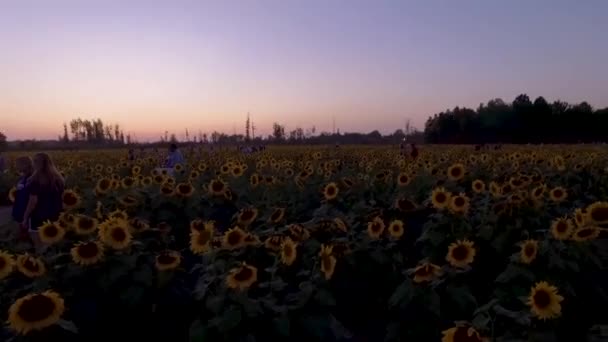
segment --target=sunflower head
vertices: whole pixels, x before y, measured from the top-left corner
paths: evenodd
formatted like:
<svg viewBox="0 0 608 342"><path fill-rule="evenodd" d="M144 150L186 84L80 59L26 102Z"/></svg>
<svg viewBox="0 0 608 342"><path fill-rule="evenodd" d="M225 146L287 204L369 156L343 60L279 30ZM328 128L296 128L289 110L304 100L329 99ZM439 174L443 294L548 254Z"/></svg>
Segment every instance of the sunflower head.
<svg viewBox="0 0 608 342"><path fill-rule="evenodd" d="M443 336L442 338L442 342L458 342L462 341L471 342L484 342L488 340L481 336L477 330L474 327L467 323L468 324L457 324L456 326L446 330L442 332Z"/></svg>
<svg viewBox="0 0 608 342"><path fill-rule="evenodd" d="M471 264L475 258L476 252L473 242L468 240L459 240L449 245L448 252L446 256L446 260L454 267L459 268L464 268Z"/></svg>
<svg viewBox="0 0 608 342"><path fill-rule="evenodd" d="M383 220L379 217L375 217L372 221L368 223L367 230L368 236L372 239L377 239L381 236L385 229L385 224Z"/></svg>
<svg viewBox="0 0 608 342"><path fill-rule="evenodd" d="M333 182L326 184L323 190L323 195L326 200L330 201L336 199L338 195L339 191L336 183Z"/></svg>
<svg viewBox="0 0 608 342"><path fill-rule="evenodd" d="M175 251L165 251L156 256L155 264L156 268L160 271L167 271L176 269L180 265L181 261L181 256L179 252Z"/></svg>
<svg viewBox="0 0 608 342"><path fill-rule="evenodd" d="M0 250L0 280L6 277L11 274L14 268L15 262L12 256L8 253Z"/></svg>
<svg viewBox="0 0 608 342"><path fill-rule="evenodd" d="M566 199L568 194L566 189L562 187L557 187L550 190L549 196L552 201L557 203L562 202Z"/></svg>
<svg viewBox="0 0 608 342"><path fill-rule="evenodd" d="M525 264L529 264L536 259L536 258L538 251L538 241L534 240L525 240L527 241L523 241L520 245L520 261Z"/></svg>
<svg viewBox="0 0 608 342"><path fill-rule="evenodd" d="M226 190L227 186L226 185L222 180L216 179L210 182L208 186L208 190L211 195L218 196L222 196Z"/></svg>
<svg viewBox="0 0 608 342"><path fill-rule="evenodd" d="M200 230L191 230L190 239L190 247L191 251L195 254L204 254L212 249L212 242L214 233L214 229L212 225L207 225L206 227Z"/></svg>
<svg viewBox="0 0 608 342"><path fill-rule="evenodd" d="M149 229L150 227L149 223L145 220L137 217L130 220L129 219L129 224L132 232L137 233L145 231Z"/></svg>
<svg viewBox="0 0 608 342"><path fill-rule="evenodd" d="M257 275L258 271L256 267L243 263L238 267L231 269L226 279L226 284L229 288L237 290L244 290L252 286L257 280Z"/></svg>
<svg viewBox="0 0 608 342"><path fill-rule="evenodd" d="M430 282L437 278L441 276L442 272L440 267L434 264L427 262L425 262L420 264L414 269L413 273L413 281L416 283L421 283Z"/></svg>
<svg viewBox="0 0 608 342"><path fill-rule="evenodd" d="M432 192L431 196L431 200L434 208L439 209L444 209L448 207L450 203L451 193L446 190L445 188L441 187L437 188L435 188Z"/></svg>
<svg viewBox="0 0 608 342"><path fill-rule="evenodd" d="M98 223L97 219L84 215L77 215L76 217L75 228L75 232L80 235L86 235L92 233L97 229Z"/></svg>
<svg viewBox="0 0 608 342"><path fill-rule="evenodd" d="M268 237L266 239L264 243L265 247L266 248L274 252L280 251L283 240L285 237L281 235L276 234Z"/></svg>
<svg viewBox="0 0 608 342"><path fill-rule="evenodd" d="M9 315L8 319L9 327L19 335L26 335L31 332L47 328L57 323L61 318L65 310L64 301L56 292L51 291L47 291L43 293L30 294L16 300L9 309Z"/></svg>
<svg viewBox="0 0 608 342"><path fill-rule="evenodd" d="M17 270L24 275L29 278L34 278L42 276L46 273L46 268L44 264L41 259L32 256L30 255L26 254L18 256L16 262Z"/></svg>
<svg viewBox="0 0 608 342"><path fill-rule="evenodd" d="M127 194L119 198L118 201L123 207L127 207L127 208L135 206L138 204L138 200L135 196L131 194Z"/></svg>
<svg viewBox="0 0 608 342"><path fill-rule="evenodd" d="M411 200L406 198L397 198L394 205L396 209L398 209L403 212L409 212L417 209L417 204Z"/></svg>
<svg viewBox="0 0 608 342"><path fill-rule="evenodd" d="M608 202L595 202L586 208L586 214L584 220L586 222L601 225L608 224Z"/></svg>
<svg viewBox="0 0 608 342"><path fill-rule="evenodd" d="M275 223L275 224L280 222L284 219L285 215L285 208L276 208L273 212L269 218L269 220L271 223Z"/></svg>
<svg viewBox="0 0 608 342"><path fill-rule="evenodd" d="M280 258L282 263L289 266L296 260L297 254L297 243L296 243L288 237L283 239L280 248Z"/></svg>
<svg viewBox="0 0 608 342"><path fill-rule="evenodd" d="M586 225L587 223L587 214L586 210L581 208L577 208L574 212L574 220L577 227L582 227Z"/></svg>
<svg viewBox="0 0 608 342"><path fill-rule="evenodd" d="M100 242L96 241L90 241L88 242L82 242L75 245L71 250L71 254L73 261L77 264L84 266L92 265L97 263L103 259L104 253L103 246Z"/></svg>
<svg viewBox="0 0 608 342"><path fill-rule="evenodd" d="M486 188L486 187L485 183L481 180L477 179L478 180L473 181L471 186L473 191L476 193L481 193L485 192Z"/></svg>
<svg viewBox="0 0 608 342"><path fill-rule="evenodd" d="M401 172L397 177L397 185L403 187L408 185L411 183L412 179L409 174L405 173L406 172Z"/></svg>
<svg viewBox="0 0 608 342"><path fill-rule="evenodd" d="M388 231L391 237L395 239L399 239L403 236L404 232L404 223L400 220L395 220L390 223L388 227Z"/></svg>
<svg viewBox="0 0 608 342"><path fill-rule="evenodd" d="M194 187L189 183L180 183L175 187L175 191L178 196L185 197L190 197L193 195L194 191Z"/></svg>
<svg viewBox="0 0 608 342"><path fill-rule="evenodd" d="M573 231L571 238L572 240L580 242L588 241L597 239L600 236L601 230L599 227L595 226L587 226L583 227L580 227Z"/></svg>
<svg viewBox="0 0 608 342"><path fill-rule="evenodd" d="M47 220L42 226L38 228L38 234L42 242L49 245L57 243L61 241L65 235L66 230L57 223L53 223Z"/></svg>
<svg viewBox="0 0 608 342"><path fill-rule="evenodd" d="M461 163L457 163L450 166L447 171L447 175L449 179L454 181L458 181L464 178L465 174L465 168L463 164Z"/></svg>
<svg viewBox="0 0 608 342"><path fill-rule="evenodd" d="M97 183L95 189L96 194L101 195L108 193L112 188L112 180L108 178L102 178L97 181Z"/></svg>
<svg viewBox="0 0 608 342"><path fill-rule="evenodd" d="M468 197L463 193L460 194L455 196L451 197L449 205L449 209L452 213L459 214L465 214L468 212L470 205L470 201Z"/></svg>
<svg viewBox="0 0 608 342"><path fill-rule="evenodd" d="M305 240L309 239L310 235L309 231L301 225L299 224L291 224L288 229L289 237L290 235L291 239L297 242L305 241Z"/></svg>
<svg viewBox="0 0 608 342"><path fill-rule="evenodd" d="M62 201L64 209L72 209L78 207L81 201L80 196L75 191L70 189L65 189L62 195Z"/></svg>
<svg viewBox="0 0 608 342"><path fill-rule="evenodd" d="M230 229L224 234L223 239L223 248L231 250L238 249L244 246L246 234L244 231L237 227Z"/></svg>
<svg viewBox="0 0 608 342"><path fill-rule="evenodd" d="M331 278L334 273L337 262L336 258L333 254L333 247L331 246L321 245L320 258L321 272L324 276L326 280L332 279Z"/></svg>
<svg viewBox="0 0 608 342"><path fill-rule="evenodd" d="M111 218L100 224L99 235L100 240L106 245L116 250L121 250L126 249L130 245L132 238L131 233L129 229L129 225L128 221L122 219L116 218Z"/></svg>
<svg viewBox="0 0 608 342"><path fill-rule="evenodd" d="M544 320L556 318L561 315L561 303L564 298L558 294L558 289L544 281L541 281L532 288L526 304L531 307L530 308L532 314L539 319Z"/></svg>
<svg viewBox="0 0 608 342"><path fill-rule="evenodd" d="M572 233L574 228L571 220L564 217L563 218L559 218L553 221L551 227L551 233L554 238L558 240L565 240L569 239Z"/></svg>
<svg viewBox="0 0 608 342"><path fill-rule="evenodd" d="M127 212L122 210L115 210L108 215L110 216L108 217L122 220L126 220L125 221L129 219Z"/></svg>

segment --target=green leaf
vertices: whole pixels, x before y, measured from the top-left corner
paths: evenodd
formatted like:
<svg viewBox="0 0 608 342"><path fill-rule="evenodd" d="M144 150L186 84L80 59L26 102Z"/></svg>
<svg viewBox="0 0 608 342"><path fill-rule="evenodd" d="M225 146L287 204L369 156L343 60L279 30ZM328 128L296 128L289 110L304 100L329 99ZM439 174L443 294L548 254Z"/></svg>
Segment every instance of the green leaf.
<svg viewBox="0 0 608 342"><path fill-rule="evenodd" d="M466 312L470 312L473 308L477 307L477 300L469 290L467 287L461 286L452 286L448 285L446 289L447 294L448 294L452 301L456 303L459 307L461 311Z"/></svg>
<svg viewBox="0 0 608 342"><path fill-rule="evenodd" d="M57 325L61 327L64 330L70 332L74 334L78 334L78 329L76 325L71 321L60 319L57 323Z"/></svg>
<svg viewBox="0 0 608 342"><path fill-rule="evenodd" d="M224 302L224 296L222 295L219 295L215 296L209 296L205 302L205 307L213 313L218 314L221 310L223 308Z"/></svg>
<svg viewBox="0 0 608 342"><path fill-rule="evenodd" d="M488 314L484 313L476 316L475 317L472 321L472 325L478 330L485 330L490 322L491 322L491 318Z"/></svg>
<svg viewBox="0 0 608 342"><path fill-rule="evenodd" d="M286 316L281 316L274 319L273 320L273 324L278 334L284 337L289 337L290 335L290 321L288 317Z"/></svg>
<svg viewBox="0 0 608 342"><path fill-rule="evenodd" d="M397 287L391 296L389 300L389 307L394 307L399 306L402 308L408 305L413 297L412 285L409 280L405 280L404 282Z"/></svg>
<svg viewBox="0 0 608 342"><path fill-rule="evenodd" d="M242 317L242 311L238 308L233 306L224 312L221 318L219 326L218 326L221 332L224 333L228 332L237 327L241 323Z"/></svg>
<svg viewBox="0 0 608 342"><path fill-rule="evenodd" d="M336 302L334 297L331 292L325 289L321 288L319 288L316 294L315 299L321 304L327 306L335 306Z"/></svg>
<svg viewBox="0 0 608 342"><path fill-rule="evenodd" d="M189 329L189 342L203 342L207 340L207 336L208 332L206 327L205 326L201 321L202 320L196 319L198 320L193 321Z"/></svg>

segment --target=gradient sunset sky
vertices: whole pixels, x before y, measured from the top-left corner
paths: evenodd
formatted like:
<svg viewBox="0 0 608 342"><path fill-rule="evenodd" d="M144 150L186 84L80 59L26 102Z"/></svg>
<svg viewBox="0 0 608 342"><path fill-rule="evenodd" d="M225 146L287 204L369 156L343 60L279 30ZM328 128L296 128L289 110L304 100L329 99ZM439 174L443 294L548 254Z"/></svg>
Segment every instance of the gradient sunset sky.
<svg viewBox="0 0 608 342"><path fill-rule="evenodd" d="M512 0L378 1L331 0L153 1L22 0L0 2L0 128L10 139L58 137L63 123L77 116L119 123L140 140L156 138L166 130L182 135L187 127L191 132L234 131L243 132L246 113L251 112L259 133L269 133L275 120L288 128L316 126L318 130L331 130L333 116L340 131L391 132L403 126L406 117L421 130L428 115L458 105L474 106L498 96L510 102L518 93L576 102L585 100L596 107L608 106L608 0Z"/></svg>

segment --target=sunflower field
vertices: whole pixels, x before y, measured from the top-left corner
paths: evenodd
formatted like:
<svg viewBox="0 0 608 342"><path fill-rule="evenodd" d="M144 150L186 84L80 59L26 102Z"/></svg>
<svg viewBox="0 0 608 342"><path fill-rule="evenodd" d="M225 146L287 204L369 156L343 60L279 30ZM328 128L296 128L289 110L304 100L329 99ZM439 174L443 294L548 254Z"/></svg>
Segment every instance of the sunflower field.
<svg viewBox="0 0 608 342"><path fill-rule="evenodd" d="M194 150L185 152L187 163L170 170L157 169L157 155L127 162L125 151L54 152L50 154L67 181L61 218L38 228L46 249L37 251L18 239L16 223L0 227L0 318L5 322L0 341L105 341L118 338L159 341L450 341L570 341L603 340L601 328L608 322L608 242L608 148L598 145L566 146L508 146L496 151L475 151L471 146L423 146L417 159L403 158L394 147L275 147L249 156L226 150L211 154ZM17 180L14 168L0 182L7 189Z"/></svg>

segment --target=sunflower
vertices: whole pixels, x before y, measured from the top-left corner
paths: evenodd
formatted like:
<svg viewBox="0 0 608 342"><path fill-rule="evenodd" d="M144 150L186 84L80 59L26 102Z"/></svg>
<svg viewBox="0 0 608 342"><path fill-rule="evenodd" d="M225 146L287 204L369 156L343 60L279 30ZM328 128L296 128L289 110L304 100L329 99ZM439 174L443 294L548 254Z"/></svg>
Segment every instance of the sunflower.
<svg viewBox="0 0 608 342"><path fill-rule="evenodd" d="M310 234L306 228L299 224L291 224L288 229L289 235L294 241L299 242L309 239L310 235Z"/></svg>
<svg viewBox="0 0 608 342"><path fill-rule="evenodd" d="M145 220L137 217L130 220L129 221L129 225L132 232L137 232L137 233L145 231L149 229L150 227L149 223Z"/></svg>
<svg viewBox="0 0 608 342"><path fill-rule="evenodd" d="M448 167L447 173L448 179L452 180L453 181L458 181L464 178L465 172L465 170L464 165L460 163L456 163Z"/></svg>
<svg viewBox="0 0 608 342"><path fill-rule="evenodd" d="M124 220L128 220L128 213L123 210L121 210L117 209L109 214L108 216L111 218L119 219Z"/></svg>
<svg viewBox="0 0 608 342"><path fill-rule="evenodd" d="M61 318L65 310L64 301L56 292L51 291L47 291L42 293L27 295L16 300L10 307L8 313L8 323L10 328L18 334L25 335L32 331L45 329L57 323Z"/></svg>
<svg viewBox="0 0 608 342"><path fill-rule="evenodd" d="M212 226L207 226L201 230L192 230L190 234L190 249L193 253L198 254L202 254L212 249L211 243L214 235L214 230Z"/></svg>
<svg viewBox="0 0 608 342"><path fill-rule="evenodd" d="M182 197L190 197L193 195L194 191L194 187L189 183L179 183L176 187L175 189L177 194L178 195Z"/></svg>
<svg viewBox="0 0 608 342"><path fill-rule="evenodd" d="M443 336L441 342L483 342L488 340L482 337L481 337L479 333L475 328L468 324L457 324L456 326L446 330L442 332Z"/></svg>
<svg viewBox="0 0 608 342"><path fill-rule="evenodd" d="M118 250L122 250L126 248L130 245L132 238L128 222L125 220L117 218L111 218L100 224L99 235L100 240L106 245L114 249Z"/></svg>
<svg viewBox="0 0 608 342"><path fill-rule="evenodd" d="M43 225L38 228L38 234L42 242L49 245L57 243L62 240L65 235L65 229L58 224L50 222L51 221L46 221Z"/></svg>
<svg viewBox="0 0 608 342"><path fill-rule="evenodd" d="M602 225L604 224L608 224L608 202L595 202L586 208L586 218L585 222L593 223Z"/></svg>
<svg viewBox="0 0 608 342"><path fill-rule="evenodd" d="M596 226L588 226L584 227L581 227L576 229L572 234L571 238L572 240L580 242L594 240L598 238L601 232L600 228Z"/></svg>
<svg viewBox="0 0 608 342"><path fill-rule="evenodd" d="M88 242L82 242L75 245L71 250L71 254L73 261L77 264L84 266L92 265L97 263L103 259L104 253L103 246L100 242L96 241L90 241Z"/></svg>
<svg viewBox="0 0 608 342"><path fill-rule="evenodd" d="M527 241L523 241L520 245L520 261L525 264L529 264L536 259L536 258L538 251L538 241L534 240L525 240Z"/></svg>
<svg viewBox="0 0 608 342"><path fill-rule="evenodd" d="M250 233L246 233L248 234L245 237L244 242L245 246L258 246L261 242L258 236L254 234Z"/></svg>
<svg viewBox="0 0 608 342"><path fill-rule="evenodd" d="M65 209L72 209L78 207L81 201L80 197L75 191L70 189L65 189L62 195L62 201L64 210Z"/></svg>
<svg viewBox="0 0 608 342"><path fill-rule="evenodd" d="M531 313L536 317L543 320L551 319L559 317L561 314L561 302L565 298L558 294L558 289L544 281L541 282L537 283L532 288L526 304L530 306Z"/></svg>
<svg viewBox="0 0 608 342"><path fill-rule="evenodd" d="M103 194L107 194L112 187L112 180L107 178L102 178L97 181L97 183L95 189L96 194L100 195Z"/></svg>
<svg viewBox="0 0 608 342"><path fill-rule="evenodd" d="M18 256L16 262L17 270L24 275L29 278L34 278L42 276L46 273L46 268L44 264L41 259L26 254Z"/></svg>
<svg viewBox="0 0 608 342"><path fill-rule="evenodd" d="M0 280L7 277L7 276L11 274L14 268L15 262L12 256L8 253L0 250Z"/></svg>
<svg viewBox="0 0 608 342"><path fill-rule="evenodd" d="M128 194L118 198L118 202L123 206L129 208L127 207L132 207L137 205L138 204L138 200L134 195Z"/></svg>
<svg viewBox="0 0 608 342"><path fill-rule="evenodd" d="M367 228L368 236L372 239L376 239L380 238L380 237L384 231L385 227L385 225L383 221L380 217L375 217L372 221L368 223Z"/></svg>
<svg viewBox="0 0 608 342"><path fill-rule="evenodd" d="M551 232L554 239L561 240L565 240L569 239L573 231L573 226L572 221L564 217L565 218L559 218L553 221L551 225Z"/></svg>
<svg viewBox="0 0 608 342"><path fill-rule="evenodd" d="M348 231L348 227L343 219L337 217L333 219L333 223L334 222L336 228L340 231L345 233Z"/></svg>
<svg viewBox="0 0 608 342"><path fill-rule="evenodd" d="M268 236L264 242L264 247L274 252L276 252L280 251L281 247L284 237L281 235L276 234L274 235Z"/></svg>
<svg viewBox="0 0 608 342"><path fill-rule="evenodd" d="M226 190L226 185L222 180L216 179L214 180L213 180L209 183L208 190L211 195L218 196L222 196Z"/></svg>
<svg viewBox="0 0 608 342"><path fill-rule="evenodd" d="M239 165L237 165L232 168L231 173L233 177L239 177L243 175L244 171L244 169Z"/></svg>
<svg viewBox="0 0 608 342"><path fill-rule="evenodd" d="M587 223L587 214L586 210L581 208L576 208L574 214L574 220L577 227L582 227L586 225Z"/></svg>
<svg viewBox="0 0 608 342"><path fill-rule="evenodd" d="M125 176L121 181L121 185L123 189L128 189L135 185L136 185L137 182L135 178L130 176Z"/></svg>
<svg viewBox="0 0 608 342"><path fill-rule="evenodd" d="M231 250L237 249L243 247L244 245L246 234L244 231L237 227L236 227L229 230L224 234L223 238L223 242L222 244L223 248Z"/></svg>
<svg viewBox="0 0 608 342"><path fill-rule="evenodd" d="M13 186L9 191L8 196L9 201L12 203L14 203L16 198L17 190L17 188Z"/></svg>
<svg viewBox="0 0 608 342"><path fill-rule="evenodd" d="M215 222L213 221L207 221L207 222L201 219L195 219L190 222L190 230L199 232L202 231L208 227L213 230L215 230Z"/></svg>
<svg viewBox="0 0 608 342"><path fill-rule="evenodd" d="M485 183L481 180L477 179L478 180L473 181L471 186L473 191L478 194L481 193L485 192L486 188L486 187Z"/></svg>
<svg viewBox="0 0 608 342"><path fill-rule="evenodd" d="M449 209L452 213L459 214L466 214L468 211L470 206L470 202L468 197L463 193L460 193L459 195L451 197L451 199L449 205Z"/></svg>
<svg viewBox="0 0 608 342"><path fill-rule="evenodd" d="M465 239L466 240L458 240L448 246L448 252L446 256L446 260L454 267L460 268L464 268L473 262L476 252L473 242Z"/></svg>
<svg viewBox="0 0 608 342"><path fill-rule="evenodd" d="M450 203L451 194L444 188L442 187L438 187L440 188L435 188L432 192L431 196L431 200L433 205L436 209L443 209L448 207Z"/></svg>
<svg viewBox="0 0 608 342"><path fill-rule="evenodd" d="M84 215L78 215L76 216L75 227L75 232L79 235L86 235L91 233L94 232L97 228L98 223L97 220L91 217Z"/></svg>
<svg viewBox="0 0 608 342"><path fill-rule="evenodd" d="M402 187L406 186L410 184L412 179L411 178L407 173L403 172L402 172L398 175L397 180L397 185Z"/></svg>
<svg viewBox="0 0 608 342"><path fill-rule="evenodd" d="M336 199L337 196L339 192L339 190L336 184L336 183L333 182L326 184L323 190L323 194L325 199L329 201Z"/></svg>
<svg viewBox="0 0 608 342"><path fill-rule="evenodd" d="M295 260L297 256L297 243L296 243L288 237L283 239L281 244L280 255L281 262L286 265L292 265Z"/></svg>
<svg viewBox="0 0 608 342"><path fill-rule="evenodd" d="M273 212L269 218L269 220L271 223L275 223L275 224L280 222L284 219L285 215L285 209L283 208L276 208Z"/></svg>
<svg viewBox="0 0 608 342"><path fill-rule="evenodd" d="M242 263L239 267L231 269L226 279L226 283L228 287L232 289L243 290L248 288L252 286L257 280L257 275L258 271L256 267L245 264L247 263Z"/></svg>
<svg viewBox="0 0 608 342"><path fill-rule="evenodd" d="M184 170L184 166L182 164L178 163L174 165L173 170L178 173L180 173Z"/></svg>
<svg viewBox="0 0 608 342"><path fill-rule="evenodd" d="M497 182L493 181L491 182L490 183L490 192L494 198L499 197L502 193L502 188Z"/></svg>
<svg viewBox="0 0 608 342"><path fill-rule="evenodd" d="M95 211L95 215L97 219L102 219L104 216L103 212L104 210L103 204L99 201L97 201Z"/></svg>
<svg viewBox="0 0 608 342"><path fill-rule="evenodd" d="M567 190L562 187L556 187L551 190L549 194L550 199L554 202L560 202L565 201L568 195Z"/></svg>
<svg viewBox="0 0 608 342"><path fill-rule="evenodd" d="M400 239L403 236L404 232L404 223L400 220L395 220L390 223L388 227L388 231L392 238L396 239Z"/></svg>
<svg viewBox="0 0 608 342"><path fill-rule="evenodd" d="M160 271L167 271L176 269L180 265L181 261L181 256L179 252L175 251L165 251L156 256L155 263L156 268Z"/></svg>
<svg viewBox="0 0 608 342"><path fill-rule="evenodd" d="M158 175L154 175L152 179L153 179L153 182L157 184L161 184L165 182L165 176L164 176L161 174L156 174Z"/></svg>
<svg viewBox="0 0 608 342"><path fill-rule="evenodd" d="M251 186L252 187L254 188L258 186L260 182L260 179L258 174L254 173L249 178L249 182Z"/></svg>
<svg viewBox="0 0 608 342"><path fill-rule="evenodd" d="M333 246L327 246L323 244L321 246L321 250L319 254L320 258L321 268L321 272L323 273L326 280L329 280L332 276L335 270L336 265L337 261L336 257L332 254L333 250Z"/></svg>
<svg viewBox="0 0 608 342"><path fill-rule="evenodd" d="M440 266L427 262L418 265L414 270L413 274L414 276L413 281L416 283L430 282L437 278L441 276L442 272Z"/></svg>
<svg viewBox="0 0 608 342"><path fill-rule="evenodd" d="M174 195L175 191L175 189L170 183L166 182L162 184L160 188L160 192L165 196L170 196Z"/></svg>
<svg viewBox="0 0 608 342"><path fill-rule="evenodd" d="M257 218L258 212L256 208L244 208L246 209L242 209L238 215L237 221L239 226L246 227L248 226Z"/></svg>
<svg viewBox="0 0 608 342"><path fill-rule="evenodd" d="M405 198L397 198L394 205L395 207L396 208L403 212L407 212L415 210L417 207L416 203L409 199Z"/></svg>

